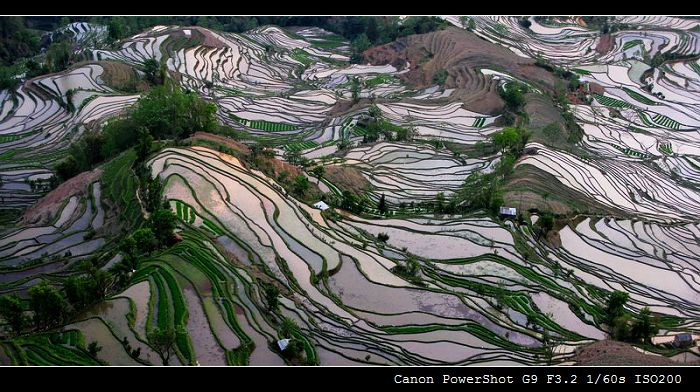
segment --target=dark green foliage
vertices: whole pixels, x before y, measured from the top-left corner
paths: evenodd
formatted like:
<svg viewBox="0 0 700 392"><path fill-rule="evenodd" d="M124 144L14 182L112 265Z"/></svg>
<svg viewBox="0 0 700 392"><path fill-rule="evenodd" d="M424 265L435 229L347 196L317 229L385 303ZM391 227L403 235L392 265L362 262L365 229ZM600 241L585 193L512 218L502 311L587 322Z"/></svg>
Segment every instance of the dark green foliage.
<svg viewBox="0 0 700 392"><path fill-rule="evenodd" d="M27 324L27 319L24 314L24 309L21 298L15 294L10 294L0 297L0 316L7 323L14 334L20 334Z"/></svg>
<svg viewBox="0 0 700 392"><path fill-rule="evenodd" d="M291 149L284 152L284 160L293 165L298 165L302 158L301 153L297 150Z"/></svg>
<svg viewBox="0 0 700 392"><path fill-rule="evenodd" d="M25 62L26 74L26 78L32 78L40 75L45 74L50 72L47 66L39 63L33 59L29 59Z"/></svg>
<svg viewBox="0 0 700 392"><path fill-rule="evenodd" d="M76 161L79 173L90 169L95 165L103 161L102 148L106 139L104 134L100 132L86 132L81 139L72 145L69 151L69 157L73 157Z"/></svg>
<svg viewBox="0 0 700 392"><path fill-rule="evenodd" d="M177 335L176 331L171 327L167 328L156 328L148 333L148 339L152 348L160 357L164 365L167 366L174 351Z"/></svg>
<svg viewBox="0 0 700 392"><path fill-rule="evenodd" d="M149 254L157 248L158 242L154 233L150 228L142 228L135 231L132 237L136 246L137 250L141 253L145 254Z"/></svg>
<svg viewBox="0 0 700 392"><path fill-rule="evenodd" d="M88 286L88 281L84 278L72 276L67 279L64 283L64 290L67 299L74 309L81 309L91 302L90 295L90 289Z"/></svg>
<svg viewBox="0 0 700 392"><path fill-rule="evenodd" d="M300 196L303 196L309 188L310 186L309 181L307 177L303 175L299 175L295 177L294 176L293 189L294 193L295 193Z"/></svg>
<svg viewBox="0 0 700 392"><path fill-rule="evenodd" d="M643 341L641 342L651 344L651 337L655 335L659 332L658 322L651 316L651 312L648 307L644 307L640 312L630 331L633 339Z"/></svg>
<svg viewBox="0 0 700 392"><path fill-rule="evenodd" d="M164 247L173 244L175 239L174 234L174 230L176 226L177 217L171 210L160 208L153 212L150 217L148 223L149 226L152 230L160 246Z"/></svg>
<svg viewBox="0 0 700 392"><path fill-rule="evenodd" d="M618 318L624 314L624 307L627 302L629 298L629 294L625 292L619 291L614 291L609 297L607 306L606 311L607 318L609 323L612 323L614 319Z"/></svg>
<svg viewBox="0 0 700 392"><path fill-rule="evenodd" d="M357 103L359 101L360 97L360 85L359 81L356 77L352 77L351 80L351 90L352 98L353 102Z"/></svg>
<svg viewBox="0 0 700 392"><path fill-rule="evenodd" d="M511 111L516 113L520 111L525 103L525 99L524 95L527 91L527 86L516 82L508 82L503 89L499 89L499 93L506 103L507 108Z"/></svg>
<svg viewBox="0 0 700 392"><path fill-rule="evenodd" d="M378 205L378 209L381 214L386 214L388 211L388 207L386 203L385 196L386 195L382 194L379 201Z"/></svg>
<svg viewBox="0 0 700 392"><path fill-rule="evenodd" d="M280 293L278 288L271 284L263 284L263 288L268 308L268 310L272 311L276 311L278 308L278 297Z"/></svg>
<svg viewBox="0 0 700 392"><path fill-rule="evenodd" d="M195 92L185 92L180 88L171 84L156 87L137 101L136 105L130 109L125 117L109 121L104 127L102 132L89 132L71 147L69 156L55 168L59 177L64 180L90 168L106 159L112 158L128 148L138 144L137 150L140 158L145 160L152 147L153 139L184 138L196 131L215 131L218 126L215 116L216 106L199 98Z"/></svg>
<svg viewBox="0 0 700 392"><path fill-rule="evenodd" d="M123 17L118 16L110 18L108 25L108 36L111 40L116 41L126 36L128 31Z"/></svg>
<svg viewBox="0 0 700 392"><path fill-rule="evenodd" d="M146 128L143 127L139 128L139 135L138 142L136 146L137 158L137 162L143 162L148 156L152 148L153 142L153 137Z"/></svg>
<svg viewBox="0 0 700 392"><path fill-rule="evenodd" d="M362 53L372 45L372 43L368 38L367 34L363 33L351 41L351 47L352 53L351 58L351 62L356 63L361 62L363 58Z"/></svg>
<svg viewBox="0 0 700 392"><path fill-rule="evenodd" d="M154 87L149 93L140 98L128 115L138 127L145 127L155 139L166 139L171 138L178 139L187 137L196 131L211 131L217 127L217 122L214 116L216 109L214 105L203 100L193 91L184 91L178 86L173 84ZM138 132L137 128L131 132Z"/></svg>
<svg viewBox="0 0 700 392"><path fill-rule="evenodd" d="M17 74L17 70L13 67L0 66L0 90L13 90L19 85L19 80L14 76Z"/></svg>
<svg viewBox="0 0 700 392"><path fill-rule="evenodd" d="M40 41L37 34L26 28L24 17L14 16L3 16L0 20L0 61L4 66L12 63L19 58L32 56L38 52L40 45Z"/></svg>
<svg viewBox="0 0 700 392"><path fill-rule="evenodd" d="M610 334L613 339L621 341L625 341L629 339L631 335L631 329L632 319L630 315L625 314L614 318L610 325Z"/></svg>
<svg viewBox="0 0 700 392"><path fill-rule="evenodd" d="M146 208L149 212L153 212L161 206L163 184L162 183L159 176L157 176L147 182L146 197L145 196L146 204Z"/></svg>
<svg viewBox="0 0 700 392"><path fill-rule="evenodd" d="M540 217L537 223L540 227L543 232L546 233L552 230L554 226L554 218L551 212L544 212Z"/></svg>
<svg viewBox="0 0 700 392"><path fill-rule="evenodd" d="M531 22L529 21L527 17L521 17L518 21L518 22L523 28L527 29L531 26Z"/></svg>
<svg viewBox="0 0 700 392"><path fill-rule="evenodd" d="M65 70L69 65L71 63L73 51L68 41L61 41L52 43L48 48L46 52L46 62L51 72L59 72Z"/></svg>
<svg viewBox="0 0 700 392"><path fill-rule="evenodd" d="M66 314L67 306L66 302L61 292L56 288L45 281L29 289L31 309L35 311L34 319L35 323L38 328L46 328L61 324Z"/></svg>
<svg viewBox="0 0 700 392"><path fill-rule="evenodd" d="M159 85L163 84L166 75L165 74L166 71L156 59L151 58L144 61L144 70L146 78L151 85Z"/></svg>
<svg viewBox="0 0 700 392"><path fill-rule="evenodd" d="M98 352L102 351L102 347L98 345L97 341L93 341L88 345L87 349L90 356L96 359L97 357Z"/></svg>
<svg viewBox="0 0 700 392"><path fill-rule="evenodd" d="M365 120L363 124L358 124L358 127L365 126L365 132L363 136L363 143L369 143L377 141L380 135L384 136L385 139L389 141L395 140L400 141L405 141L413 139L414 130L406 128L393 124L386 120L381 118L373 116Z"/></svg>
<svg viewBox="0 0 700 392"><path fill-rule="evenodd" d="M379 107L375 105L373 105L368 109L368 113L372 118L377 119L379 119L380 118L382 114L381 109L377 108Z"/></svg>
<svg viewBox="0 0 700 392"><path fill-rule="evenodd" d="M495 214L503 203L502 192L500 188L500 180L494 172L486 174L479 172L474 172L468 176L458 194L460 204L472 210L484 209L490 211Z"/></svg>
<svg viewBox="0 0 700 392"><path fill-rule="evenodd" d="M409 255L409 256L404 263L397 264L396 266L392 267L391 271L409 281L416 284L421 284L422 280L420 277L420 264L413 255Z"/></svg>
<svg viewBox="0 0 700 392"><path fill-rule="evenodd" d="M492 143L503 152L508 152L519 157L530 136L530 133L520 128L506 127L501 131L492 135L491 138Z"/></svg>
<svg viewBox="0 0 700 392"><path fill-rule="evenodd" d="M433 83L438 84L436 85L444 86L446 80L449 75L448 74L447 70L443 69L441 69L436 72L433 77Z"/></svg>
<svg viewBox="0 0 700 392"><path fill-rule="evenodd" d="M502 151L510 148L516 144L519 138L516 128L506 127L501 131L497 133L493 134L491 138L493 143Z"/></svg>
<svg viewBox="0 0 700 392"><path fill-rule="evenodd" d="M62 161L55 166L56 175L63 181L64 181L76 175L80 172L79 166L76 159L71 154Z"/></svg>
<svg viewBox="0 0 700 392"><path fill-rule="evenodd" d="M293 338L295 334L300 334L300 329L294 320L288 317L283 317L282 324L280 330L280 334L282 338Z"/></svg>
<svg viewBox="0 0 700 392"><path fill-rule="evenodd" d="M363 198L359 197L354 193L346 190L347 191L343 191L342 196L340 203L340 207L348 211L353 212L357 214L361 213L364 209L365 205L365 202Z"/></svg>
<svg viewBox="0 0 700 392"><path fill-rule="evenodd" d="M680 60L689 60L698 56L695 54L682 54L675 51L669 51L662 54L659 50L651 60L649 64L652 68L658 67L665 62L669 61Z"/></svg>
<svg viewBox="0 0 700 392"><path fill-rule="evenodd" d="M319 181L321 180L325 173L325 169L324 166L320 165L315 167L311 170L311 173L319 179Z"/></svg>
<svg viewBox="0 0 700 392"><path fill-rule="evenodd" d="M101 300L105 298L111 279L111 278L107 272L98 268L98 263L97 259L90 259L83 261L81 266L83 270L88 276L84 277L88 280L88 285L90 292L92 302Z"/></svg>
<svg viewBox="0 0 700 392"><path fill-rule="evenodd" d="M389 235L386 233L379 233L377 236L377 240L380 242L386 243L389 239Z"/></svg>
<svg viewBox="0 0 700 392"><path fill-rule="evenodd" d="M105 157L110 157L114 156L136 144L138 141L139 134L138 132L140 128L134 121L127 117L119 119L112 119L105 124L102 131L105 136L105 143L102 148L102 155Z"/></svg>

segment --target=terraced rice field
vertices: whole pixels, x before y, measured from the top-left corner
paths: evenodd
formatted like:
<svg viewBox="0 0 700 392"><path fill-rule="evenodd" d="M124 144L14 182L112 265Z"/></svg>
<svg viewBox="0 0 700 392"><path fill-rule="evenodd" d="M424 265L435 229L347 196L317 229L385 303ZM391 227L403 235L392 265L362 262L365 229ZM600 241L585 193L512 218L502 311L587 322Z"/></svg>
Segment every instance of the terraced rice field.
<svg viewBox="0 0 700 392"><path fill-rule="evenodd" d="M633 25L605 36L572 18L530 19L529 29L512 17L472 17L478 41L502 46L518 61L533 67L537 57L579 75L583 98L569 104L572 120L581 128L582 138L564 149L539 141L529 141L504 182L522 171L548 179L548 187L580 202L585 207L557 220L556 235L542 236L538 224L542 210L521 211L522 219L499 219L482 210L457 214L439 214L416 206L459 194L470 174L492 174L507 158L489 142L509 121L499 110L474 110L473 93L488 94L521 77L536 94L553 93L552 88L526 77L508 74L498 63L466 67L456 88L413 86L417 65L397 62L350 64L351 47L347 39L313 26L289 30L265 25L239 35L197 27L155 26L107 47L106 27L74 22L63 29L89 60L61 72L24 81L15 91L0 91L0 198L3 208L21 216L0 229L0 294L17 294L26 300L29 288L44 280L59 285L79 273L79 263L92 258L106 271L127 257L118 246L119 237L140 228L149 217L143 206L144 188L132 167L138 155L132 148L46 197L34 182L48 181L74 141L130 107L140 96L118 91L104 83L105 59L140 68L151 57L165 66L181 84L216 105L218 120L241 134L238 143L263 143L279 152L298 152L309 160L301 175L319 166L336 175L311 180L326 202L347 197L348 182L367 184L357 195L369 204L359 215L337 207L322 213L295 191L285 190L282 175L271 178L244 153L234 157L225 137L207 147L174 142L147 157L146 170L163 182L163 201L177 217L177 244L142 256L125 289L56 329L0 341L0 355L17 365L163 365L148 334L156 328L177 330L172 365L281 365L294 363L276 349L285 317L299 326L291 334L302 344L305 364L336 365L521 365L570 361L576 348L607 337L605 306L610 292L621 289L631 294L627 309L635 312L647 306L659 317L662 333L700 330L700 75L697 21L672 17L615 17L609 22ZM363 143L369 113L414 132L406 140ZM644 62L658 54L679 56L653 68ZM87 354L87 344L94 341L104 348L96 358ZM275 287L278 312L271 310L270 287ZM457 16L445 16L455 29L464 27ZM399 272L412 264L418 270L411 278ZM437 39L430 43L450 51L450 45ZM384 200L391 213L380 213L380 200ZM353 77L362 88L353 98Z"/></svg>

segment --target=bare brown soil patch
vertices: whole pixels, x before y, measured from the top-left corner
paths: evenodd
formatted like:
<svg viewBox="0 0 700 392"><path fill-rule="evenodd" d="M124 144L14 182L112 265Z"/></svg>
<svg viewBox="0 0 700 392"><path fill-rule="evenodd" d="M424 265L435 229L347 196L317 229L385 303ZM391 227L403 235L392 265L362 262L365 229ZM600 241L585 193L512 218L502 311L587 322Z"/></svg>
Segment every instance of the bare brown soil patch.
<svg viewBox="0 0 700 392"><path fill-rule="evenodd" d="M21 220L22 224L44 224L50 221L61 211L61 207L64 201L73 196L85 196L89 184L99 179L102 171L99 167L91 171L84 172L74 177L63 183L40 199L36 203L26 210Z"/></svg>
<svg viewBox="0 0 700 392"><path fill-rule="evenodd" d="M226 137L209 133L203 132L195 132L190 139L193 140L208 140L222 145L237 151L245 155L250 155L250 150L248 146L244 144Z"/></svg>
<svg viewBox="0 0 700 392"><path fill-rule="evenodd" d="M444 69L449 73L444 87L465 89L468 93L489 90L494 82L490 77L486 77L477 70L481 67L502 70L519 78L531 81L548 89L553 88L556 77L548 71L536 66L534 60L520 57L507 49L482 39L470 32L451 27L437 32L403 37L392 43L371 48L364 52L365 59L375 65L391 64L400 67L410 62L410 71L400 76L413 88L423 88L432 84L433 77L437 71Z"/></svg>
<svg viewBox="0 0 700 392"><path fill-rule="evenodd" d="M147 91L149 87L148 83L140 78L135 69L129 65L124 63L112 61L100 61L94 63L101 66L104 70L104 71L100 78L110 87L116 90L126 90Z"/></svg>
<svg viewBox="0 0 700 392"><path fill-rule="evenodd" d="M607 340L597 342L577 350L574 360L578 366L678 366L679 364L668 358L661 356L641 353L628 343Z"/></svg>
<svg viewBox="0 0 700 392"><path fill-rule="evenodd" d="M336 186L342 190L346 190L358 194L362 193L370 188L370 182L364 177L360 171L354 168L344 166L330 165L325 168L325 173L324 177Z"/></svg>
<svg viewBox="0 0 700 392"><path fill-rule="evenodd" d="M188 28L202 35L202 45L204 46L213 47L221 49L227 47L225 44L210 31L206 29L197 26L193 26Z"/></svg>
<svg viewBox="0 0 700 392"><path fill-rule="evenodd" d="M614 46L614 39L612 35L608 33L609 34L604 34L601 36L597 46L595 50L599 53L604 55L605 54L606 54L612 50Z"/></svg>

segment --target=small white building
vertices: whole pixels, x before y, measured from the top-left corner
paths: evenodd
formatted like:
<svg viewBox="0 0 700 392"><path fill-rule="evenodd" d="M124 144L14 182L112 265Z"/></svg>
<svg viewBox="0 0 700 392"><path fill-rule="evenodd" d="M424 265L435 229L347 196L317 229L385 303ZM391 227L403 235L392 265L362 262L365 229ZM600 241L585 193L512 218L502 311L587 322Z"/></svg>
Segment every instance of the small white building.
<svg viewBox="0 0 700 392"><path fill-rule="evenodd" d="M313 205L314 207L323 211L324 211L330 208L325 202L321 201L319 201Z"/></svg>
<svg viewBox="0 0 700 392"><path fill-rule="evenodd" d="M517 211L516 208L508 207L500 207L499 214L501 216L514 217L517 215Z"/></svg>
<svg viewBox="0 0 700 392"><path fill-rule="evenodd" d="M290 340L291 339L282 339L277 341L278 346L282 352L283 351L284 351L288 345Z"/></svg>

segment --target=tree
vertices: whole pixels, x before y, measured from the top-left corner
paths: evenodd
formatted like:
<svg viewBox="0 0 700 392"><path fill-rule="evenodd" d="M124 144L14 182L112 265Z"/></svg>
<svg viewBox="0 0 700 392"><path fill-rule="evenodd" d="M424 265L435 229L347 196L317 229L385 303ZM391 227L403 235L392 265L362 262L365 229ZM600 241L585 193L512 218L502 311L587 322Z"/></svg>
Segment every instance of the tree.
<svg viewBox="0 0 700 392"><path fill-rule="evenodd" d="M283 317L282 324L280 329L280 333L283 338L293 338L295 334L299 333L300 329L294 320L288 317Z"/></svg>
<svg viewBox="0 0 700 392"><path fill-rule="evenodd" d="M136 267L136 259L137 245L135 239L132 237L124 237L119 244L119 250L124 254L124 258L130 267L131 266Z"/></svg>
<svg viewBox="0 0 700 392"><path fill-rule="evenodd" d="M385 243L388 241L389 237L390 236L386 233L379 233L377 236L378 241Z"/></svg>
<svg viewBox="0 0 700 392"><path fill-rule="evenodd" d="M381 109L379 109L377 105L373 105L369 107L368 114L374 119L378 119L381 117L382 113Z"/></svg>
<svg viewBox="0 0 700 392"><path fill-rule="evenodd" d="M70 18L66 16L63 16L59 21L58 25L60 26L58 27L65 27L71 23Z"/></svg>
<svg viewBox="0 0 700 392"><path fill-rule="evenodd" d="M352 192L345 190L342 194L341 204L340 207L346 210L357 213L361 213L363 209L362 204L359 198Z"/></svg>
<svg viewBox="0 0 700 392"><path fill-rule="evenodd" d="M463 29L468 29L469 25L469 22L473 19L468 16L467 16L464 15L459 17L460 25L461 25Z"/></svg>
<svg viewBox="0 0 700 392"><path fill-rule="evenodd" d="M474 172L468 176L459 192L457 196L463 205L469 206L472 210L485 209L494 213L498 212L499 207L503 205L503 195L500 186L498 173L491 173L485 174L481 172Z"/></svg>
<svg viewBox="0 0 700 392"><path fill-rule="evenodd" d="M46 61L49 67L52 72L59 72L67 68L70 63L72 56L72 50L68 41L53 42L48 48L46 52Z"/></svg>
<svg viewBox="0 0 700 392"><path fill-rule="evenodd" d="M296 165L298 165L301 159L301 155L299 151L294 149L290 149L285 151L284 155L284 159L291 164Z"/></svg>
<svg viewBox="0 0 700 392"><path fill-rule="evenodd" d="M268 306L268 310L272 311L276 311L278 308L278 297L280 293L279 289L275 286L271 284L264 284L264 290L265 298Z"/></svg>
<svg viewBox="0 0 700 392"><path fill-rule="evenodd" d="M10 327L14 334L20 334L27 324L27 319L24 314L24 309L21 298L15 294L0 296L0 317L2 317Z"/></svg>
<svg viewBox="0 0 700 392"><path fill-rule="evenodd" d="M73 307L74 309L78 310L83 308L90 303L89 290L86 279L74 276L72 276L65 280L63 287L65 293L68 301Z"/></svg>
<svg viewBox="0 0 700 392"><path fill-rule="evenodd" d="M631 329L631 319L630 315L624 314L613 319L610 325L610 335L616 340L624 341L628 340L632 336Z"/></svg>
<svg viewBox="0 0 700 392"><path fill-rule="evenodd" d="M293 189L294 193L299 194L297 195L303 196L310 186L310 184L307 177L303 175L299 175L295 177L294 178Z"/></svg>
<svg viewBox="0 0 700 392"><path fill-rule="evenodd" d="M10 67L0 66L0 90L14 90L18 85L20 81L16 76L16 71L15 67Z"/></svg>
<svg viewBox="0 0 700 392"><path fill-rule="evenodd" d="M60 324L63 320L67 308L65 299L59 290L44 280L43 282L30 288L29 292L31 308L34 312L34 319L38 329Z"/></svg>
<svg viewBox="0 0 700 392"><path fill-rule="evenodd" d="M606 309L606 314L609 322L612 326L613 321L624 314L624 307L627 302L629 298L629 294L625 292L616 290L610 295Z"/></svg>
<svg viewBox="0 0 700 392"><path fill-rule="evenodd" d="M657 334L659 331L658 323L651 315L650 307L644 307L639 314L631 329L631 334L634 339L638 339L645 343L651 343L651 337Z"/></svg>
<svg viewBox="0 0 700 392"><path fill-rule="evenodd" d="M91 282L91 289L93 297L93 301L96 300L101 300L105 298L110 284L111 278L110 274L107 271L95 268L91 272L89 277Z"/></svg>
<svg viewBox="0 0 700 392"><path fill-rule="evenodd" d="M362 33L354 39L351 43L351 49L352 53L351 58L351 62L356 63L360 63L363 58L363 52L370 47L372 43L370 41L366 33Z"/></svg>
<svg viewBox="0 0 700 392"><path fill-rule="evenodd" d="M379 33L376 19L371 17L370 17L368 21L366 31L366 35L369 41L373 43L377 42L377 41L379 37Z"/></svg>
<svg viewBox="0 0 700 392"><path fill-rule="evenodd" d="M531 23L527 17L523 17L519 19L518 22L523 28L528 29L531 25Z"/></svg>
<svg viewBox="0 0 700 392"><path fill-rule="evenodd" d="M519 139L518 131L512 127L506 127L501 131L494 134L491 137L492 142L503 152L511 148L516 145Z"/></svg>
<svg viewBox="0 0 700 392"><path fill-rule="evenodd" d="M164 80L163 75L161 71L161 67L158 61L153 58L151 58L144 61L144 71L146 78L150 83L154 85L158 85L162 84Z"/></svg>
<svg viewBox="0 0 700 392"><path fill-rule="evenodd" d="M499 90L500 95L505 101L507 106L511 111L516 112L520 111L525 102L524 94L527 90L526 86L519 83L513 82L509 82L505 85L505 89Z"/></svg>
<svg viewBox="0 0 700 392"><path fill-rule="evenodd" d="M176 331L171 327L162 329L158 327L148 333L148 339L153 349L160 357L164 366L168 366L171 357L174 352L174 346L177 336Z"/></svg>
<svg viewBox="0 0 700 392"><path fill-rule="evenodd" d="M354 103L358 102L360 98L360 85L359 81L356 77L352 77L351 82L351 89L352 99Z"/></svg>
<svg viewBox="0 0 700 392"><path fill-rule="evenodd" d="M544 212L540 217L538 221L538 224L544 233L547 233L554 228L554 218L551 212Z"/></svg>
<svg viewBox="0 0 700 392"><path fill-rule="evenodd" d="M155 235L151 228L143 228L136 230L132 236L138 250L141 253L149 254L157 248L158 243Z"/></svg>
<svg viewBox="0 0 700 392"><path fill-rule="evenodd" d="M108 24L108 37L113 41L117 41L126 35L127 28L123 18L118 16L116 16L111 18Z"/></svg>
<svg viewBox="0 0 700 392"><path fill-rule="evenodd" d="M386 203L385 196L386 195L382 194L379 201L378 205L378 209L380 213L381 214L385 214L388 212L388 208Z"/></svg>
<svg viewBox="0 0 700 392"><path fill-rule="evenodd" d="M162 194L162 190L163 186L160 177L157 175L148 182L147 190L146 205L146 209L151 212L156 210L161 206Z"/></svg>
<svg viewBox="0 0 700 392"><path fill-rule="evenodd" d="M146 159L150 152L152 148L153 142L153 137L148 131L145 127L140 127L138 133L139 131L139 136L138 143L136 147L137 157L137 162L142 162Z"/></svg>
<svg viewBox="0 0 700 392"><path fill-rule="evenodd" d="M320 182L325 173L325 169L324 166L320 165L315 167L314 167L311 171L313 175L317 177L319 181Z"/></svg>
<svg viewBox="0 0 700 392"><path fill-rule="evenodd" d="M76 160L74 156L68 155L66 158L55 166L56 175L63 181L67 180L78 174L80 171Z"/></svg>
<svg viewBox="0 0 700 392"><path fill-rule="evenodd" d="M219 128L215 114L217 106L202 99L193 91L183 91L181 87L173 83L166 83L163 85L154 87L137 101L136 105L129 111L128 121L137 128L131 130L133 143L137 140L137 133L138 127L144 126L155 139L165 139L170 138L179 139L187 137L196 131L212 132Z"/></svg>
<svg viewBox="0 0 700 392"><path fill-rule="evenodd" d="M97 360L97 355L102 349L102 347L98 345L98 341L93 341L88 345L87 349L90 356Z"/></svg>
<svg viewBox="0 0 700 392"><path fill-rule="evenodd" d="M149 225L153 232L157 241L160 246L168 246L173 243L175 239L174 232L176 225L177 217L171 210L160 208L151 214L149 221Z"/></svg>
<svg viewBox="0 0 700 392"><path fill-rule="evenodd" d="M433 83L434 83L440 86L444 86L446 80L449 75L446 69L440 69L434 74L433 79Z"/></svg>
<svg viewBox="0 0 700 392"><path fill-rule="evenodd" d="M5 16L0 19L0 63L5 64L9 64L20 58L32 56L37 53L40 47L40 37L33 31L26 28L25 22L25 18L17 16Z"/></svg>

